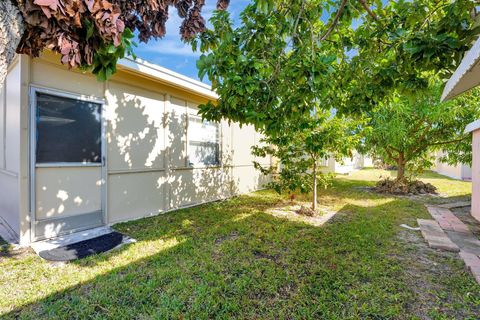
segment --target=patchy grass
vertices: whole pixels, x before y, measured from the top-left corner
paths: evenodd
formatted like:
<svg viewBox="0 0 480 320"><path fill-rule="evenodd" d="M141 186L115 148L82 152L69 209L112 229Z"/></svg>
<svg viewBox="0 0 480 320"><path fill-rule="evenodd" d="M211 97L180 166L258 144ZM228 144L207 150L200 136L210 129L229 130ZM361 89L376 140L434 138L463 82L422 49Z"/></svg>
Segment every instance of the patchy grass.
<svg viewBox="0 0 480 320"><path fill-rule="evenodd" d="M480 288L466 271L456 254L439 252L428 248L417 232L399 228L400 223L416 225L416 218L428 216L422 202L378 195L360 188L373 185L375 179L366 177L378 172L367 170L336 179L332 188L320 191L320 202L322 206L338 212L331 222L321 227L270 215L269 209L287 203L286 199L270 191L263 191L240 197L115 226L119 230L135 238L138 242L116 251L64 265L47 263L30 252L14 257L0 257L0 316L7 318L33 319L112 318L133 319L206 318L329 319L426 319L477 319L480 312ZM461 193L465 183L434 177L432 182L438 187L453 184L445 191L453 197Z"/></svg>

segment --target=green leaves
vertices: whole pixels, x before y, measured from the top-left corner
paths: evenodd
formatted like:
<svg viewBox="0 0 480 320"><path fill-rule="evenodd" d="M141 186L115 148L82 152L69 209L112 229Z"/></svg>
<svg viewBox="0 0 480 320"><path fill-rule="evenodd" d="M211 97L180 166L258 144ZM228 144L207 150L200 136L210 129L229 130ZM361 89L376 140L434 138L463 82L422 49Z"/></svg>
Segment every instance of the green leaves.
<svg viewBox="0 0 480 320"><path fill-rule="evenodd" d="M91 69L92 73L97 76L97 80L102 82L107 80L117 71L116 66L118 60L126 56L126 55L130 55L135 59L135 55L133 51L133 47L138 45L133 41L134 35L130 29L126 28L123 33L120 45L114 47L113 43L102 43L101 47L94 53L93 59L93 63Z"/></svg>
<svg viewBox="0 0 480 320"><path fill-rule="evenodd" d="M368 130L363 131L364 149L375 154L389 164L397 165L400 153L404 159L407 168L418 170L428 169L432 155L442 150L448 154L443 160L456 165L458 161L464 163L471 163L471 142L463 132L466 125L480 117L480 95L479 91L474 91L463 97L446 103L439 103L442 83L438 81L425 90L419 91L415 96L397 96L387 104L380 105L369 112Z"/></svg>

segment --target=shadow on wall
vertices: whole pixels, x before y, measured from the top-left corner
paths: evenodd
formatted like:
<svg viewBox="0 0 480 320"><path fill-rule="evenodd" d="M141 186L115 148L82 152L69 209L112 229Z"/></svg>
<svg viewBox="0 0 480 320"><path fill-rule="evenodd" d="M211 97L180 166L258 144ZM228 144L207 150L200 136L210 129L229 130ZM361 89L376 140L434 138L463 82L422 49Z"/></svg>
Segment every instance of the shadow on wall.
<svg viewBox="0 0 480 320"><path fill-rule="evenodd" d="M165 96L118 83L111 83L104 112L107 123L108 195L109 223L144 217L177 208L230 197L244 191L252 191L268 181L268 177L263 176L253 168L253 164L239 173L234 173L235 167L233 159L234 146L230 145L228 137L219 141L219 164L212 166L192 167L189 163L189 152L195 152L194 159L207 159L212 162L211 148L189 148L188 134L189 114L196 114L196 110L183 100L171 98L170 108L166 111ZM49 185L38 185L37 207L42 206L42 212L48 212L47 218L56 217L66 217L74 213L91 212L93 207L100 207L100 188L86 187L86 171L74 172L68 169L58 178L50 179ZM58 233L64 226L59 223L53 223L49 228ZM101 178L96 178L91 182L98 186L103 183ZM239 188L244 181L248 181L249 188ZM87 194L98 193L94 201ZM225 135L229 135L232 130L226 130Z"/></svg>
<svg viewBox="0 0 480 320"><path fill-rule="evenodd" d="M116 192L109 192L111 202L119 203L118 209L122 208L125 203L129 209L134 204L156 203L147 209L149 214L213 200L226 198L239 193L239 179L235 179L233 174L232 149L222 138L219 142L219 165L193 167L189 163L189 156L208 160L211 164L210 148L189 148L189 114L193 114L194 109L190 107L186 101L172 98L169 111L164 109L164 97L150 92L133 92L127 87L123 87L118 90L112 89L113 95L109 97L108 115L109 129L108 141L110 179L123 180L123 189L114 188ZM144 191L138 194L138 190ZM111 210L112 214L117 214Z"/></svg>

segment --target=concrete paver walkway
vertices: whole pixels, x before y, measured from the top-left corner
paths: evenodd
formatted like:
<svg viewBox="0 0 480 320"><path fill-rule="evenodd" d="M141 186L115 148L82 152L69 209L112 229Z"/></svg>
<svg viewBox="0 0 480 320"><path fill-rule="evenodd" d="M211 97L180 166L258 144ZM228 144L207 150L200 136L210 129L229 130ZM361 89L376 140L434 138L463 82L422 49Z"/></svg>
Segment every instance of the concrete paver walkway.
<svg viewBox="0 0 480 320"><path fill-rule="evenodd" d="M470 202L456 202L458 203L446 204L439 206L427 206L428 211L435 220L417 219L418 223L421 230L422 234L428 243L430 247L445 250L459 252L460 256L464 261L468 269L473 275L480 285L480 241L461 220L452 213L450 209L463 206L468 206Z"/></svg>
<svg viewBox="0 0 480 320"><path fill-rule="evenodd" d="M418 219L417 221L420 228L423 236L427 241L431 248L439 249L456 252L460 251L459 247L454 243L450 239L437 222L433 220Z"/></svg>

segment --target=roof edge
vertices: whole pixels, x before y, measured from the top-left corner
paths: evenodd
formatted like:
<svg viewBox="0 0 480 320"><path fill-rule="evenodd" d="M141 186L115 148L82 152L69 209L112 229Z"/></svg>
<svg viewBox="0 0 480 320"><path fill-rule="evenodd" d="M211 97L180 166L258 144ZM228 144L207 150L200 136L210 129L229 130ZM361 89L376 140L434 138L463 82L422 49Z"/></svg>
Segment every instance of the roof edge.
<svg viewBox="0 0 480 320"><path fill-rule="evenodd" d="M168 69L152 63L143 60L138 58L134 59L130 57L126 57L119 60L118 64L122 67L136 73L149 76L166 82L181 89L193 91L198 94L207 98L217 100L218 96L215 92L211 90L211 86Z"/></svg>
<svg viewBox="0 0 480 320"><path fill-rule="evenodd" d="M441 101L447 101L472 88L467 89L460 93L453 95L452 92L461 80L463 76L467 73L477 64L480 59L480 36L474 43L470 50L466 53L459 65L455 71L447 82L445 86L441 97Z"/></svg>
<svg viewBox="0 0 480 320"><path fill-rule="evenodd" d="M480 129L480 119L479 119L467 125L464 131L464 133L470 133L479 129Z"/></svg>

